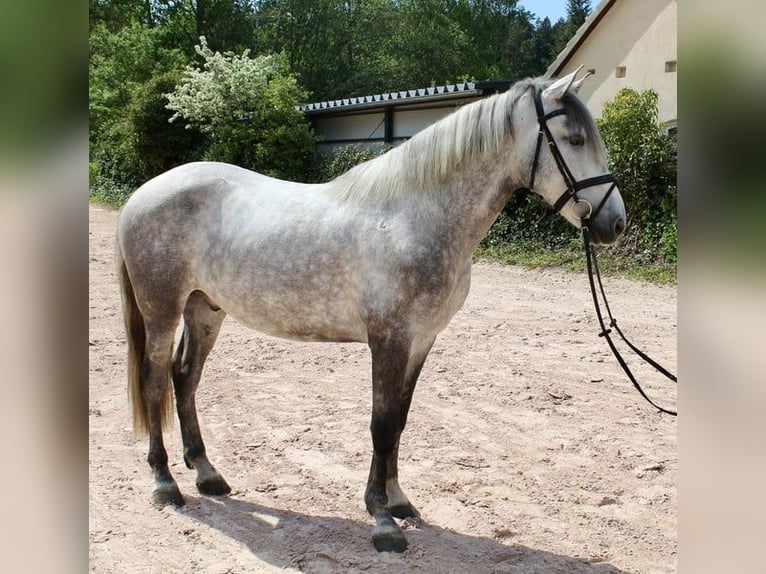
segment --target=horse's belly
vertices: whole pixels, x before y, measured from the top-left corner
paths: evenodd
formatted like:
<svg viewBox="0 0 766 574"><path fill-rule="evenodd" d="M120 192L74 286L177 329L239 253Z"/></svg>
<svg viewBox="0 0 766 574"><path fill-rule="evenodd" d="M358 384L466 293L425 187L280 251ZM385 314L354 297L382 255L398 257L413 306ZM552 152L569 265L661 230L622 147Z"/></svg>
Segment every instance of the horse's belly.
<svg viewBox="0 0 766 574"><path fill-rule="evenodd" d="M252 329L271 336L299 341L367 342L367 331L353 302L353 298L332 300L320 297L305 298L280 296L278 292L268 292L264 294L244 296L235 300L222 296L216 303L225 311L239 322Z"/></svg>
<svg viewBox="0 0 766 574"><path fill-rule="evenodd" d="M232 314L238 321L259 332L272 336L296 341L313 342L367 342L367 334L365 330L353 325L337 323L331 325L326 323L304 321L300 322L284 321L279 320L273 321L256 318L241 319Z"/></svg>

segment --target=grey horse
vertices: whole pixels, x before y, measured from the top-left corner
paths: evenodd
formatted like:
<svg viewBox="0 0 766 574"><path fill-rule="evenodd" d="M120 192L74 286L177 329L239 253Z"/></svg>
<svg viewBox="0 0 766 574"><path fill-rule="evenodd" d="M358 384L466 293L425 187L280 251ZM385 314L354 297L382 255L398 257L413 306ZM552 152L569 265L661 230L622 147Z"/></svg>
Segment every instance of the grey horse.
<svg viewBox="0 0 766 574"><path fill-rule="evenodd" d="M197 469L197 487L202 494L225 495L231 488L207 458L196 414L195 395L205 362L227 313L248 327L269 335L301 341L361 342L369 346L372 358L372 459L364 503L376 522L371 536L378 551L404 551L408 542L394 518L416 520L420 516L398 483L398 450L416 382L435 339L465 302L470 286L472 252L517 189L530 186L552 206L567 183L551 150L538 144L543 134L535 99L545 112L559 110L545 121L549 134L575 180L596 179L607 172L607 154L593 119L576 95L581 82L573 74L554 82L538 79L519 81L506 92L466 105L385 154L355 167L327 184L308 185L278 180L225 163L201 162L182 165L152 179L135 191L119 215L116 250L128 344L128 375L135 430L149 435L148 462L155 475L154 503L182 505L185 501L169 470L162 429L172 415L172 381L187 467ZM560 205L560 214L576 226L581 226L582 204L599 205L599 213L588 222L593 240L610 243L624 230L626 214L620 192L605 183L579 190L577 197ZM183 332L177 345L174 334L183 317Z"/></svg>

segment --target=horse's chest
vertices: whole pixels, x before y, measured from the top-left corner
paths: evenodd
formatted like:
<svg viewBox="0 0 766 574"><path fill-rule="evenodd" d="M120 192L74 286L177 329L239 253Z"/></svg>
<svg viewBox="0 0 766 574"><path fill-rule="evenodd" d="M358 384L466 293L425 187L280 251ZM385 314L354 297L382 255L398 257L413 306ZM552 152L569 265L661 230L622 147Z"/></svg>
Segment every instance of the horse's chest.
<svg viewBox="0 0 766 574"><path fill-rule="evenodd" d="M437 333L444 329L455 314L462 307L470 288L470 261L465 265L446 265L435 263L432 259L428 261L411 261L404 265L389 268L385 271L372 276L363 300L368 315L383 322L383 326L407 323L415 329Z"/></svg>

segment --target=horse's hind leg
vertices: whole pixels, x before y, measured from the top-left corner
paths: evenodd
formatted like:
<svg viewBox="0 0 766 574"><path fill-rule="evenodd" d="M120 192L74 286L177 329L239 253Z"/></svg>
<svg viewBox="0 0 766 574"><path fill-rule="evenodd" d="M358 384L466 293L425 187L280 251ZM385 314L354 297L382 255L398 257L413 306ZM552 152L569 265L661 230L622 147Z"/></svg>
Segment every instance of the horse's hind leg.
<svg viewBox="0 0 766 574"><path fill-rule="evenodd" d="M163 328L147 322L145 355L141 367L143 382L141 392L146 409L146 416L149 435L149 451L147 460L154 473L155 484L152 496L155 504L162 506L169 504L181 506L186 503L168 467L168 459L163 440L163 424L168 415L167 411L170 400L169 393L169 374L176 319Z"/></svg>
<svg viewBox="0 0 766 574"><path fill-rule="evenodd" d="M176 396L176 401L184 448L184 460L188 468L197 470L196 486L201 493L212 495L224 495L230 493L230 487L221 475L208 460L204 443L201 436L195 402L195 396L202 373L204 363L216 340L226 313L214 306L202 293L197 291L192 293L187 301L184 313L184 330L173 361L172 373Z"/></svg>

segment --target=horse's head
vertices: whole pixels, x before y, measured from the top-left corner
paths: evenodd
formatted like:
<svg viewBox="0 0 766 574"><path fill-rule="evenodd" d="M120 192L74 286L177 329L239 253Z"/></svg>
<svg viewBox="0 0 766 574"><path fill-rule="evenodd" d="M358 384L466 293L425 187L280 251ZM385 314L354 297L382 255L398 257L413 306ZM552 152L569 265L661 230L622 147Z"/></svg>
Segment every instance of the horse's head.
<svg viewBox="0 0 766 574"><path fill-rule="evenodd" d="M626 219L624 204L614 178L608 171L608 156L602 139L590 113L576 95L585 77L575 82L577 71L533 92L535 122L529 121L525 137L534 153L529 187L540 195L575 227L587 226L595 243L613 243L625 229Z"/></svg>

